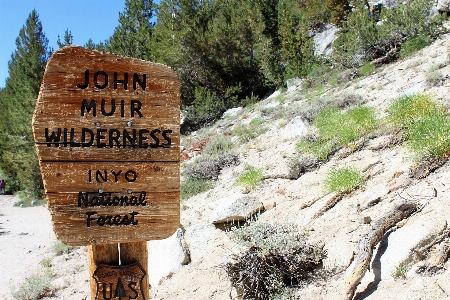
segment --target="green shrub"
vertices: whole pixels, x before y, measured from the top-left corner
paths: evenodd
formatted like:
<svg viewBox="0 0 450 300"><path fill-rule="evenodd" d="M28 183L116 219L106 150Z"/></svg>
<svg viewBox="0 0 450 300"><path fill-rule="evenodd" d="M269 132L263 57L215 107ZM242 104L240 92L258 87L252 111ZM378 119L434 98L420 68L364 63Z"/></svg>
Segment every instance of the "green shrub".
<svg viewBox="0 0 450 300"><path fill-rule="evenodd" d="M359 73L361 75L366 76L371 74L375 71L375 67L373 64L369 63L366 63L360 68Z"/></svg>
<svg viewBox="0 0 450 300"><path fill-rule="evenodd" d="M74 247L69 246L65 244L60 241L57 241L53 246L53 250L56 255L68 254L70 250L72 250Z"/></svg>
<svg viewBox="0 0 450 300"><path fill-rule="evenodd" d="M51 267L52 263L52 258L45 258L41 260L39 264L43 267L46 268L47 268Z"/></svg>
<svg viewBox="0 0 450 300"><path fill-rule="evenodd" d="M432 41L429 36L425 36L421 35L410 39L405 42L405 43L401 45L401 48L399 53L399 57L401 58L405 58L410 56L414 53L431 44Z"/></svg>
<svg viewBox="0 0 450 300"><path fill-rule="evenodd" d="M319 161L327 161L329 156L329 155L335 147L335 143L333 141L327 140L329 141L319 140L315 141L301 140L296 145L296 149L298 152L307 153L314 155Z"/></svg>
<svg viewBox="0 0 450 300"><path fill-rule="evenodd" d="M185 176L200 179L208 179L216 180L219 175L221 170L229 166L233 165L237 165L239 161L238 155L233 152L226 152L220 155L211 156L204 154L200 156L193 161L184 168L183 173Z"/></svg>
<svg viewBox="0 0 450 300"><path fill-rule="evenodd" d="M394 279L405 278L406 278L406 274L408 270L408 266L402 263L400 263L396 268L391 274L391 275Z"/></svg>
<svg viewBox="0 0 450 300"><path fill-rule="evenodd" d="M440 86L439 85L444 77L444 76L441 72L437 71L433 71L431 72L426 74L426 84L431 87L438 86Z"/></svg>
<svg viewBox="0 0 450 300"><path fill-rule="evenodd" d="M15 206L26 207L37 206L41 206L46 204L47 202L45 198L40 198L36 199L29 194L28 193L20 192L18 194L19 200L13 205Z"/></svg>
<svg viewBox="0 0 450 300"><path fill-rule="evenodd" d="M50 271L43 272L41 271L30 275L26 278L25 282L21 284L20 288L12 293L13 299L24 300L29 300L40 299L41 297L48 289L53 276L50 269L46 269Z"/></svg>
<svg viewBox="0 0 450 300"><path fill-rule="evenodd" d="M245 125L238 126L233 130L233 134L237 136L241 142L247 142L268 131L269 128L263 125L265 122L263 119L259 118L255 118L250 121L249 125L245 126Z"/></svg>
<svg viewBox="0 0 450 300"><path fill-rule="evenodd" d="M424 94L420 93L415 95L405 96L401 97L395 100L387 109L389 122L390 121L396 126L402 128L406 128L408 127L419 119L437 114L443 114L443 108L436 104L431 98L430 94Z"/></svg>
<svg viewBox="0 0 450 300"><path fill-rule="evenodd" d="M180 191L181 197L181 199L187 199L193 196L210 189L214 188L214 181L205 179L201 179L197 178L188 177L181 181Z"/></svg>
<svg viewBox="0 0 450 300"><path fill-rule="evenodd" d="M246 188L253 188L255 187L262 181L263 177L263 173L262 169L251 167L247 167L244 171L239 177L236 181L236 185L242 186Z"/></svg>
<svg viewBox="0 0 450 300"><path fill-rule="evenodd" d="M405 5L400 5L395 9L384 9L381 13L382 22L375 25L373 20L368 16L366 7L364 1L358 1L342 27L341 33L337 39L333 44L333 52L332 57L334 62L345 67L359 67L365 62L388 55L393 49L397 48L404 38L407 40L401 47L401 51L400 56L403 57L423 46L426 41L435 39L438 35L442 27L442 17L432 17L432 1L426 0L411 1ZM393 55L390 59L394 59Z"/></svg>
<svg viewBox="0 0 450 300"><path fill-rule="evenodd" d="M336 108L329 108L319 113L313 123L318 129L321 136L324 140L334 140L341 145L345 146L356 141L364 135L371 131L376 125L375 113L373 109L361 106L349 110L345 113L343 113Z"/></svg>
<svg viewBox="0 0 450 300"><path fill-rule="evenodd" d="M330 171L327 175L325 182L325 187L326 191L331 192L344 192L349 193L360 185L363 181L363 176L361 172L353 168L349 167L345 167L341 168L337 168Z"/></svg>
<svg viewBox="0 0 450 300"><path fill-rule="evenodd" d="M429 116L420 119L416 122L409 126L406 132L407 141L406 144L412 151L422 158L441 158L450 152L450 116L445 114L437 114Z"/></svg>
<svg viewBox="0 0 450 300"><path fill-rule="evenodd" d="M276 295L282 293L286 286L299 286L303 282L308 281L316 277L315 270L325 255L321 249L306 243L306 233L293 224L279 224L251 223L239 229L233 229L230 233L231 238L246 249L242 253L233 255L233 261L225 263L225 269L233 285L243 290L243 299L271 299Z"/></svg>
<svg viewBox="0 0 450 300"><path fill-rule="evenodd" d="M214 135L208 143L203 150L203 154L213 156L221 154L231 150L234 148L234 144L231 139L230 137L226 136L223 134L216 134L218 135Z"/></svg>

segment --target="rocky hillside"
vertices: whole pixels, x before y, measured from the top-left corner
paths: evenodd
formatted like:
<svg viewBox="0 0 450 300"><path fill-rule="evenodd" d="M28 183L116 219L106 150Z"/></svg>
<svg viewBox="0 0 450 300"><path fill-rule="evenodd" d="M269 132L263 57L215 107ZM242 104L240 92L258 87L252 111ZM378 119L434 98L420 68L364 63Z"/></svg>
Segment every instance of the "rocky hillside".
<svg viewBox="0 0 450 300"><path fill-rule="evenodd" d="M304 89L301 84L292 86L285 92L279 91L255 105L230 110L216 123L183 138L182 169L185 188L200 189L200 183L207 184L206 190L182 200L181 225L179 230L168 240L150 242L150 267L153 299L241 299L243 290L233 286L227 273L226 263L233 262L248 249L232 238L229 227L247 224L294 224L306 239L302 243L316 247L320 262L304 283L286 287L269 297L287 299L359 299L448 299L450 295L449 247L450 209L450 166L445 155L427 159L409 146L406 129L392 123L389 114L392 103L405 96L424 95L446 111L450 106L450 35L446 34L412 57L376 68L370 75L357 75L358 71L338 74L333 83ZM313 149L314 142L322 135L317 118L330 106L343 116L354 107L373 108L375 120L352 142L335 142L331 137L318 147L327 150L324 154ZM350 170L360 176L356 184L347 189L333 191L329 184L335 170ZM188 182L193 177L208 178L212 180ZM219 144L217 136L225 138L227 142Z"/></svg>

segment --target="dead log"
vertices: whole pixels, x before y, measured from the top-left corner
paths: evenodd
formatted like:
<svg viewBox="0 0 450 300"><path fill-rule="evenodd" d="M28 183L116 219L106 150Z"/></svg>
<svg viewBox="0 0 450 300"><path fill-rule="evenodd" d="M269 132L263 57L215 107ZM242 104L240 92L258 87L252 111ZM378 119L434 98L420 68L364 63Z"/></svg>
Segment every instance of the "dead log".
<svg viewBox="0 0 450 300"><path fill-rule="evenodd" d="M409 217L418 209L417 205L411 202L406 201L399 204L395 209L385 216L375 222L370 232L365 235L359 242L355 256L355 263L352 271L346 280L343 289L341 299L349 300L353 299L356 288L360 283L369 265L373 253L373 249L376 244L379 243L385 233L400 221Z"/></svg>
<svg viewBox="0 0 450 300"><path fill-rule="evenodd" d="M313 219L315 219L319 217L333 207L347 194L343 192L340 192L333 196L332 198L328 200L324 207L321 208L319 212L316 213L313 217Z"/></svg>

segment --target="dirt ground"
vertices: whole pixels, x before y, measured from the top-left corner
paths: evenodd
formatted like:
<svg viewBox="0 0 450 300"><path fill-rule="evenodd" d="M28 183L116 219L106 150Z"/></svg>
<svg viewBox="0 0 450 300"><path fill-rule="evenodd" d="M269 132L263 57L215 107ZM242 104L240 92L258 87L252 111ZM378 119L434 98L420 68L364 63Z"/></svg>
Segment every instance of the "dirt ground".
<svg viewBox="0 0 450 300"><path fill-rule="evenodd" d="M57 299L89 299L89 281L87 247L77 247L70 250L68 254L57 255L54 249L57 240L52 228L50 214L47 208L42 206L22 208L13 206L19 199L13 196L0 195L0 273L3 281L0 287L0 299L13 299L12 293L20 288L29 276L41 272L44 268L41 264L41 260L51 261L50 269L54 275L53 279L63 279L68 286L63 289L47 293L47 295Z"/></svg>

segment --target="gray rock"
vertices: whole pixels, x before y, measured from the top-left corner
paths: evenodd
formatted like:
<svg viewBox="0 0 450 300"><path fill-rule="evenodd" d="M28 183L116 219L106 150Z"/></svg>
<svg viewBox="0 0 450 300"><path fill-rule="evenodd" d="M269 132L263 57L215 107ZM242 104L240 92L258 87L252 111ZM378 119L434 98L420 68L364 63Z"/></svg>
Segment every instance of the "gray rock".
<svg viewBox="0 0 450 300"><path fill-rule="evenodd" d="M70 286L70 283L66 280L63 278L59 278L54 280L50 283L49 288L52 290L61 290L66 288Z"/></svg>
<svg viewBox="0 0 450 300"><path fill-rule="evenodd" d="M420 92L423 92L426 87L427 87L426 82L423 81L416 84L410 88L406 89L400 96L410 96Z"/></svg>
<svg viewBox="0 0 450 300"><path fill-rule="evenodd" d="M380 259L381 271L381 280L391 280L393 279L391 275L400 264L404 264L408 265L417 261L418 259L412 249L423 246L442 233L446 226L445 218L441 215L436 214L432 215L429 214L425 215L418 215L409 220L403 227L390 234L387 240L387 247Z"/></svg>
<svg viewBox="0 0 450 300"><path fill-rule="evenodd" d="M329 242L325 244L324 249L326 251L327 255L323 261L323 265L326 270L333 270L339 272L346 269L350 265L353 255L353 251L354 247L353 244L346 242L346 237L341 235L342 236L338 236Z"/></svg>
<svg viewBox="0 0 450 300"><path fill-rule="evenodd" d="M30 246L32 247L30 248L37 249L41 248L41 245L38 243L34 243Z"/></svg>
<svg viewBox="0 0 450 300"><path fill-rule="evenodd" d="M283 128L281 136L282 139L286 139L297 138L305 135L308 131L308 122L301 117L302 116L298 116L293 119Z"/></svg>
<svg viewBox="0 0 450 300"><path fill-rule="evenodd" d="M326 24L324 30L314 35L314 54L317 56L329 56L332 52L332 44L337 37L336 33L339 29L335 26L331 24Z"/></svg>
<svg viewBox="0 0 450 300"><path fill-rule="evenodd" d="M449 12L450 10L450 0L438 0L437 3L437 7L438 11L447 12Z"/></svg>
<svg viewBox="0 0 450 300"><path fill-rule="evenodd" d="M302 78L296 77L289 79L286 81L286 85L288 89L293 86L295 86L301 83L302 82Z"/></svg>
<svg viewBox="0 0 450 300"><path fill-rule="evenodd" d="M157 286L162 278L179 269L184 265L190 262L190 257L188 248L184 240L184 236L185 230L181 225L173 235L166 239L162 240L153 240L148 243L148 250L149 278L150 283L153 287Z"/></svg>
<svg viewBox="0 0 450 300"><path fill-rule="evenodd" d="M255 198L242 194L236 194L220 199L217 202L218 204L211 214L209 219L210 223L215 224L237 221L245 220L252 216L256 212L263 209L262 203Z"/></svg>
<svg viewBox="0 0 450 300"><path fill-rule="evenodd" d="M202 260L203 256L207 253L213 248L216 229L214 225L208 224L203 223L192 226L186 229L185 235L185 239L187 244L189 248L190 256L192 262L197 262Z"/></svg>
<svg viewBox="0 0 450 300"><path fill-rule="evenodd" d="M222 118L223 119L227 117L231 117L236 116L243 111L243 107L236 107L238 108L233 108L229 109L223 113Z"/></svg>

